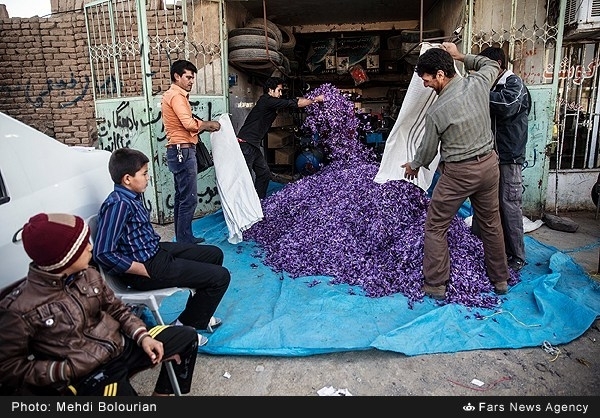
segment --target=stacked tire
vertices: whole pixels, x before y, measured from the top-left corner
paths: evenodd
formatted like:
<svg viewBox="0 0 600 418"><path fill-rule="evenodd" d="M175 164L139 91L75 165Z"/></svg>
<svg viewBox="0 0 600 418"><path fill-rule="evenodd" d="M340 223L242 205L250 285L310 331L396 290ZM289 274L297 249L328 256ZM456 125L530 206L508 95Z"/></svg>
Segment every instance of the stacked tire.
<svg viewBox="0 0 600 418"><path fill-rule="evenodd" d="M229 61L236 66L248 70L279 70L284 74L288 74L290 69L289 59L280 51L284 44L282 31L277 25L270 21L261 19L253 19L244 27L231 30L228 37ZM288 43L291 42L288 35ZM286 44L285 48L289 48Z"/></svg>

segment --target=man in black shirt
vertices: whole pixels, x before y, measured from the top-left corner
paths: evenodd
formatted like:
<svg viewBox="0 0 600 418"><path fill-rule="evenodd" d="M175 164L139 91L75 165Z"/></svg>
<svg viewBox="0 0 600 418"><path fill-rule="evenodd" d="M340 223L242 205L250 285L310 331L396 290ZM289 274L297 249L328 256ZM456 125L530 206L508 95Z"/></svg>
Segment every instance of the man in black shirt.
<svg viewBox="0 0 600 418"><path fill-rule="evenodd" d="M276 118L278 109L289 108L302 108L317 102L323 102L324 98L322 94L312 99L303 98L291 99L281 98L283 86L283 79L276 77L268 78L263 87L264 92L248 115L237 136L243 154L250 173L254 172L255 178L254 183L259 199L265 199L271 175L267 162L261 149L262 141Z"/></svg>

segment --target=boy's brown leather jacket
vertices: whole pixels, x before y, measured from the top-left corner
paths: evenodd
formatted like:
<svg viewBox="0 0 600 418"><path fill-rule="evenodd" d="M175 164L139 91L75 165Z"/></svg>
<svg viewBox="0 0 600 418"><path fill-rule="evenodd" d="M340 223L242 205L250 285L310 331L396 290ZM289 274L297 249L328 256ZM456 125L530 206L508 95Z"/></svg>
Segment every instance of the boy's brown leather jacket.
<svg viewBox="0 0 600 418"><path fill-rule="evenodd" d="M51 274L39 270L31 263L27 277L3 289L0 295L0 382L5 386L19 388L25 385L42 386L60 386L79 379L123 352L126 337L138 343L148 334L144 322L116 297L95 268L91 267L79 273L70 276Z"/></svg>

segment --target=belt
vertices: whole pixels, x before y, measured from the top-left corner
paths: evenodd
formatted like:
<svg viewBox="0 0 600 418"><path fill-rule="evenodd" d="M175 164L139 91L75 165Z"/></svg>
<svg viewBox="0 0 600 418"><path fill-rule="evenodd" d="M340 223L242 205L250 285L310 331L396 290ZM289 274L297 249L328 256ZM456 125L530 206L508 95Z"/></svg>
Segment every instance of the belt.
<svg viewBox="0 0 600 418"><path fill-rule="evenodd" d="M179 147L180 149L191 148L195 148L196 146L195 144L189 143L182 143L178 144L170 144L166 146L169 148L175 148Z"/></svg>
<svg viewBox="0 0 600 418"><path fill-rule="evenodd" d="M461 163L477 161L479 161L484 158L488 156L491 152L492 151L488 151L488 152L472 157L459 161L457 162Z"/></svg>

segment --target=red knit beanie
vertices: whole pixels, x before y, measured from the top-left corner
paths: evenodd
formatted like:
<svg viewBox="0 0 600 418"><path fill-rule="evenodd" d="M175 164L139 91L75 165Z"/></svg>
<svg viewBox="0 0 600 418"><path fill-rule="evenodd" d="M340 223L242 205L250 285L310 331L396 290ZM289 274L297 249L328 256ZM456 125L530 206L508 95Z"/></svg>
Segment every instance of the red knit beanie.
<svg viewBox="0 0 600 418"><path fill-rule="evenodd" d="M23 246L26 252L39 269L52 273L58 273L71 266L81 255L89 242L90 232L88 227L81 217L68 214L52 214L40 213L30 218L23 228L22 235Z"/></svg>

